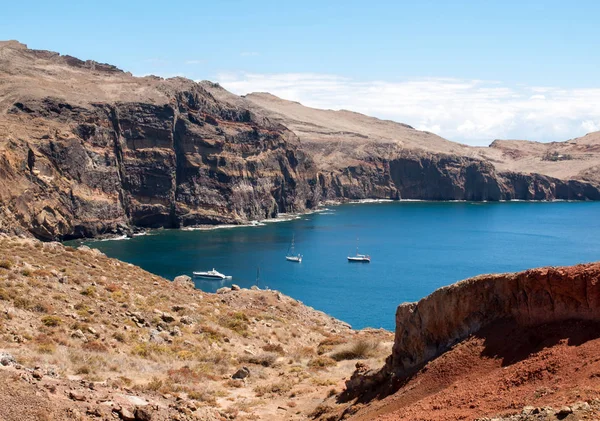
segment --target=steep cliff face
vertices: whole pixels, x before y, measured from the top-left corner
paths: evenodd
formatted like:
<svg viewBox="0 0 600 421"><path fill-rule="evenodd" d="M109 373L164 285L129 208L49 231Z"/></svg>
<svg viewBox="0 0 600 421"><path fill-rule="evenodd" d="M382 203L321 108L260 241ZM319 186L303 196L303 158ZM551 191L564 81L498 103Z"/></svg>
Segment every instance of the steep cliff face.
<svg viewBox="0 0 600 421"><path fill-rule="evenodd" d="M391 158L368 158L361 162L336 171L320 172L320 180L324 197L331 199L339 198L358 199L374 198L385 199L452 200L482 201L518 200L600 200L600 187L595 184L576 180L562 180L538 174L524 174L508 172L498 172L492 164L482 160L452 155L436 154L422 154L411 152L402 152Z"/></svg>
<svg viewBox="0 0 600 421"><path fill-rule="evenodd" d="M8 111L6 119L13 127L26 128L26 137L14 137L5 143L0 165L4 181L2 190L4 230L14 232L23 226L38 237L47 239L92 236L107 232L125 231L129 226L148 227L175 227L200 224L237 223L276 216L278 212L302 211L315 205L320 199L316 173L311 160L297 146L295 136L283 127L271 125L246 110L221 107L206 91L190 81L188 88L176 90L170 102L165 104L130 102L95 103L83 108L58 98L26 99L16 102Z"/></svg>
<svg viewBox="0 0 600 421"><path fill-rule="evenodd" d="M280 212L300 212L317 206L321 201L373 198L443 200L552 200L600 200L600 188L592 181L561 180L542 175L501 172L475 150L401 124L374 119L356 113L313 110L316 114L304 114L306 107L276 99L284 107L294 106L290 113L284 115L268 106L274 97L265 95L247 98L237 96L210 82L199 83L182 78L135 77L113 66L75 58L48 51L32 50L16 42L0 43L0 230L14 234L29 233L43 239L64 239L130 231L138 227L176 227L201 224L240 223L276 216Z"/></svg>
<svg viewBox="0 0 600 421"><path fill-rule="evenodd" d="M466 280L438 290L417 303L402 304L397 308L395 341L392 353L382 371L388 375L399 376L409 374L426 362L438 356L469 336L496 322L509 321L518 326L528 327L551 323L558 323L575 320L600 321L600 263L567 267L534 269L514 274L484 275Z"/></svg>

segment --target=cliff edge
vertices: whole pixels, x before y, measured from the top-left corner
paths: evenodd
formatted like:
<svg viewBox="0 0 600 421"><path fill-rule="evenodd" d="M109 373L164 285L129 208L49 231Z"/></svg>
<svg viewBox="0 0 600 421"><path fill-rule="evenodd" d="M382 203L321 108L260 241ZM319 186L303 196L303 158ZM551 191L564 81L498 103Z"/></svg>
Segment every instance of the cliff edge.
<svg viewBox="0 0 600 421"><path fill-rule="evenodd" d="M417 303L401 304L396 311L396 331L393 351L385 368L395 375L403 375L449 349L455 344L494 322L509 320L517 325L526 327L572 320L600 321L600 263L567 267L531 269L520 273L478 276L438 290Z"/></svg>

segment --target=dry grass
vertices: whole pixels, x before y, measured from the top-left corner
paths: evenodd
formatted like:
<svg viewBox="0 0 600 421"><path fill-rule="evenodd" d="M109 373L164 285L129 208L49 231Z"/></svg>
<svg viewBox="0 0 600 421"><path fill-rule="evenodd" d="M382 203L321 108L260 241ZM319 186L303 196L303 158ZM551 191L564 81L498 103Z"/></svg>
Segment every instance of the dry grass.
<svg viewBox="0 0 600 421"><path fill-rule="evenodd" d="M308 362L308 367L319 369L328 367L335 366L337 362L336 360L330 357L324 356L319 356L312 359Z"/></svg>
<svg viewBox="0 0 600 421"><path fill-rule="evenodd" d="M62 323L62 319L57 316L49 315L41 318L41 321L44 326L51 327L57 327L61 325Z"/></svg>
<svg viewBox="0 0 600 421"><path fill-rule="evenodd" d="M359 359L364 359L369 358L375 355L378 347L377 343L369 340L361 339L347 347L332 353L331 358L336 361Z"/></svg>
<svg viewBox="0 0 600 421"><path fill-rule="evenodd" d="M0 309L9 308L9 312L0 312L0 349L9 349L21 363L31 366L54 367L62 376L77 375L88 381L104 381L112 387L134 389L139 393L185 396L201 405L228 407L242 419L252 419L247 411L272 411L287 404L291 395L303 413L309 412L306 406L315 395L324 397L335 381L352 373L341 370L332 358L316 353L346 343L349 336L328 334L336 326L328 316L316 312L272 291L242 291L221 296L174 288L167 282L140 269L94 253L21 239L4 239L0 236L0 254L15 256L8 265L0 265ZM232 374L245 364L252 374L244 380L231 379ZM238 395L246 397L256 395L257 399L236 401L232 406L226 402ZM174 314L174 321L163 321L160 311ZM184 315L193 319L191 325L179 322ZM19 345L13 343L13 332L19 332ZM328 381L321 378L326 369Z"/></svg>

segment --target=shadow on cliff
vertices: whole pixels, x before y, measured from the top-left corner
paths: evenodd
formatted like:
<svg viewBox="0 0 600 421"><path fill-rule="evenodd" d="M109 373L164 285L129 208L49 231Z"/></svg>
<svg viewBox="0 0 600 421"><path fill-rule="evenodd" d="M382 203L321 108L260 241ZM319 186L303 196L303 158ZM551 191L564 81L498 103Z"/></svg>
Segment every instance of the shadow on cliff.
<svg viewBox="0 0 600 421"><path fill-rule="evenodd" d="M569 346L579 346L590 340L600 338L600 322L576 320L526 327L517 325L513 320L501 320L485 327L459 343L471 339L482 342L482 346L479 357L499 360L501 366L506 367L525 360L547 348L551 348L559 344L565 344ZM337 399L337 403L347 403L352 401L352 405L344 413L349 414L355 413L356 404L367 404L372 401L384 399L406 387L410 390L420 386L410 384L429 369L428 364L443 357L457 345L435 358L415 367L409 372L392 374L384 368L378 371L368 371L359 377L359 362L356 372L347 384L347 388ZM445 388L450 386L455 379L449 377L436 383L421 392L421 397L436 393Z"/></svg>
<svg viewBox="0 0 600 421"><path fill-rule="evenodd" d="M517 326L514 321L504 320L493 324L482 329L472 336L483 339L484 347L481 357L500 359L503 367L511 365L524 360L546 348L550 348L560 343L564 343L570 346L578 346L586 342L600 337L600 322L574 320L557 323L546 324L530 327Z"/></svg>

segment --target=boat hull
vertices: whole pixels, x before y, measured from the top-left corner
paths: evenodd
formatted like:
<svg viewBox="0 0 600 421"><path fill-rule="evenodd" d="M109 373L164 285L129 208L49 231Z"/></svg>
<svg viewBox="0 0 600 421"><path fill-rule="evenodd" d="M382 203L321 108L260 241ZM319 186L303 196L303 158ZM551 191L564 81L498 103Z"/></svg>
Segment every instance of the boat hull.
<svg viewBox="0 0 600 421"><path fill-rule="evenodd" d="M302 258L301 257L291 256L286 256L286 260L292 262L300 263L302 262Z"/></svg>
<svg viewBox="0 0 600 421"><path fill-rule="evenodd" d="M356 257L349 257L347 258L349 262L364 263L370 263L370 258Z"/></svg>
<svg viewBox="0 0 600 421"><path fill-rule="evenodd" d="M198 273L194 272L193 274L195 278L198 278L217 281L224 280L232 279L232 277L230 276L225 276L213 275Z"/></svg>

